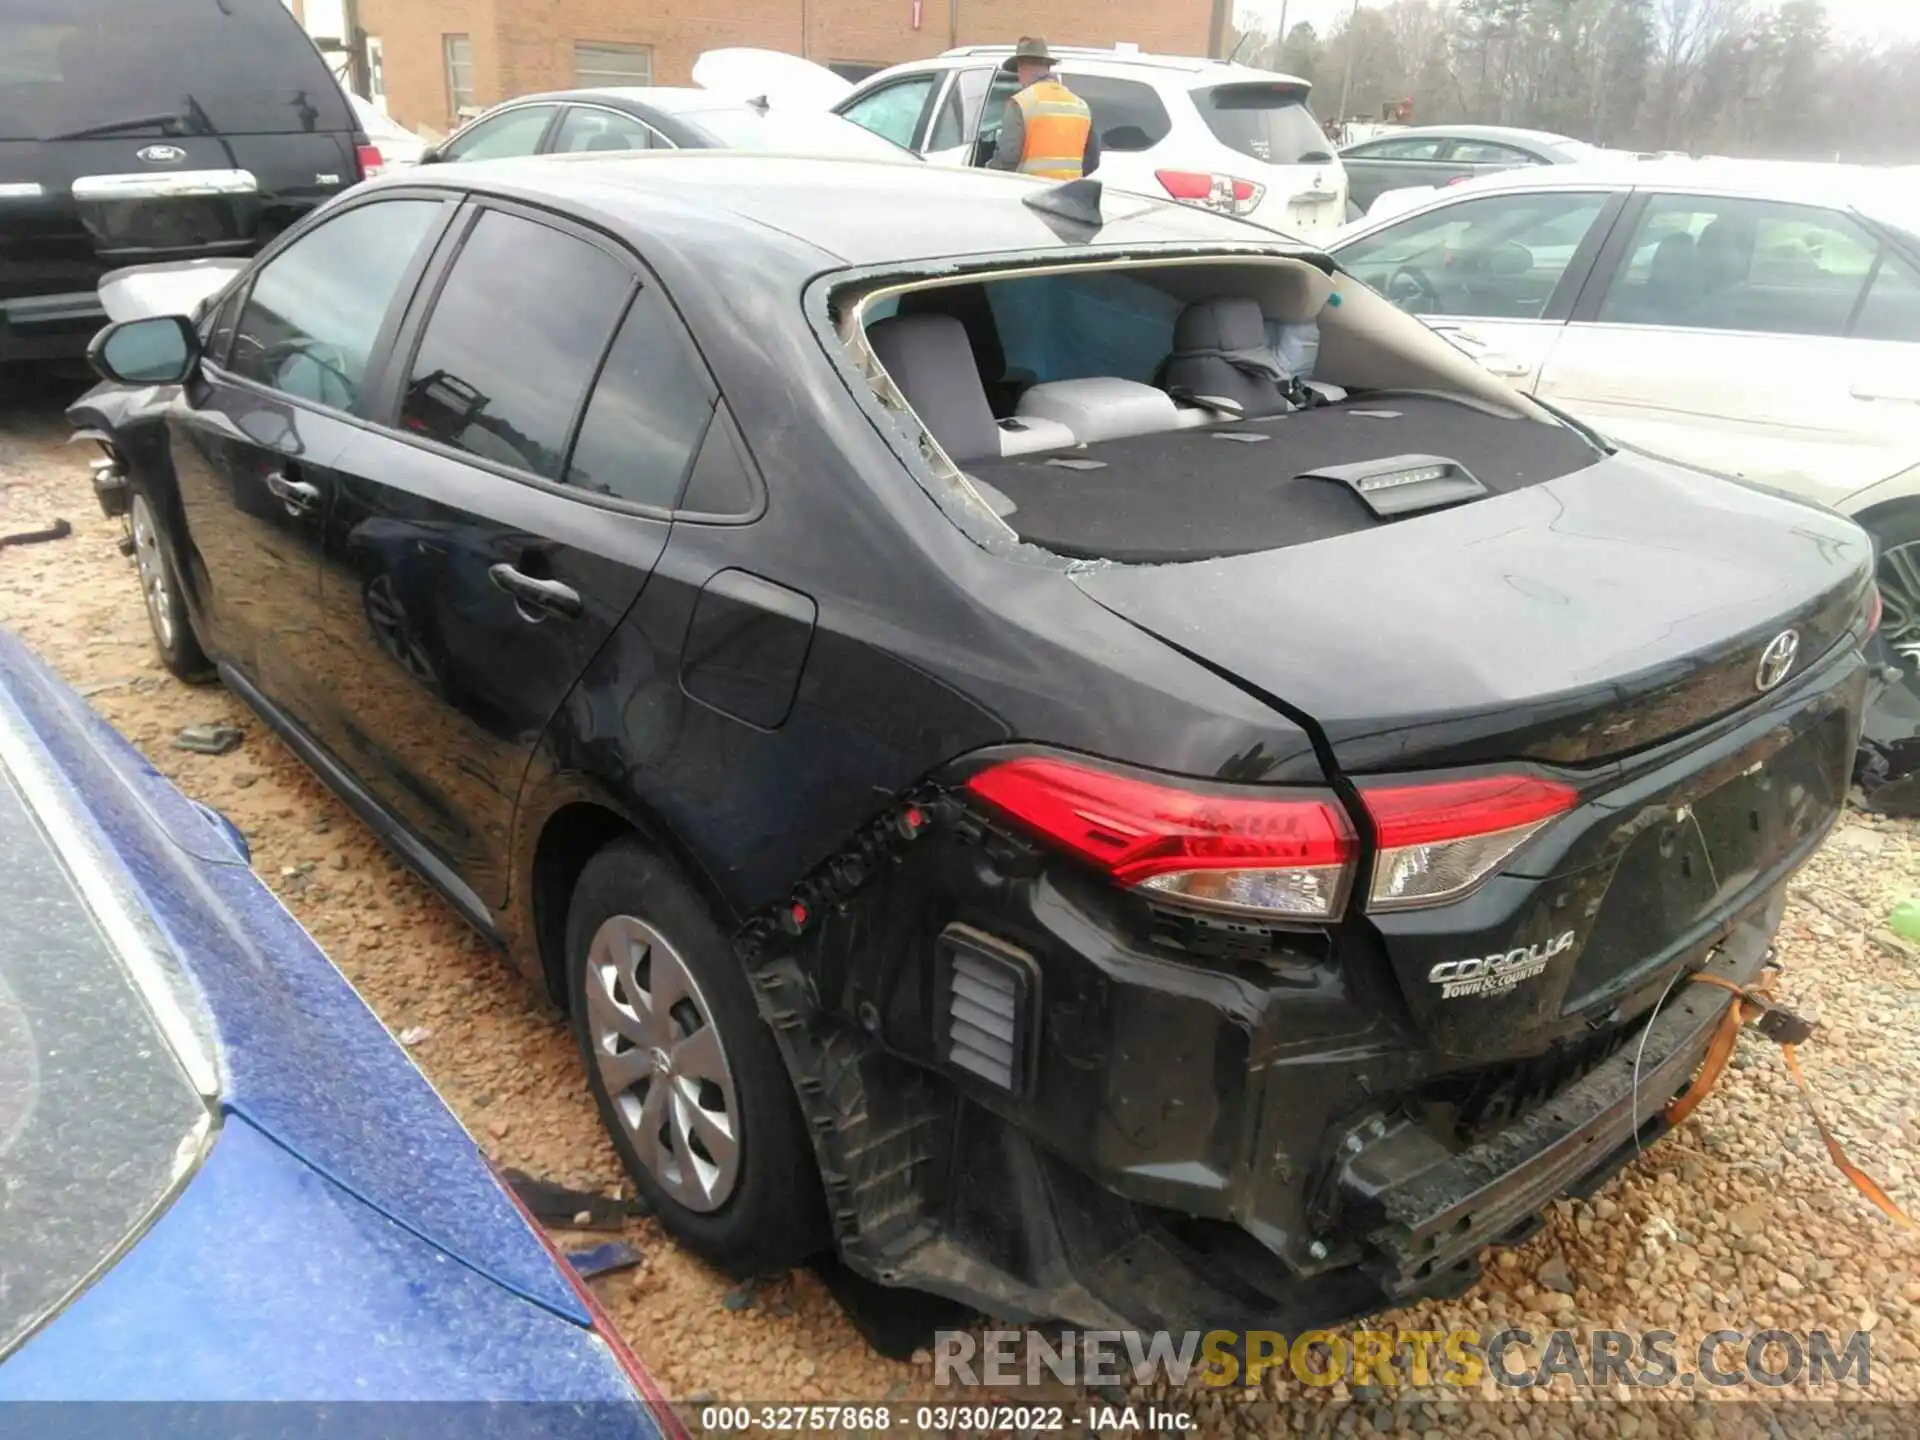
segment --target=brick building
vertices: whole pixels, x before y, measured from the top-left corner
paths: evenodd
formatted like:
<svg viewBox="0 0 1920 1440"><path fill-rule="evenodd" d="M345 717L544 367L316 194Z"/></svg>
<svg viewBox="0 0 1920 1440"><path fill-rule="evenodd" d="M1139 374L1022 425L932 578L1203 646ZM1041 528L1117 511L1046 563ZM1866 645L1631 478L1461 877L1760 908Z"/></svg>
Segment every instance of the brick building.
<svg viewBox="0 0 1920 1440"><path fill-rule="evenodd" d="M312 33L357 21L389 113L409 127L438 133L450 128L461 110L480 109L519 94L593 84L688 84L696 56L710 48L749 46L804 54L826 65L873 67L931 55L956 44L1009 42L1025 33L1042 33L1055 44L1136 43L1143 50L1205 55L1217 31L1224 0L813 0L345 0L294 0Z"/></svg>

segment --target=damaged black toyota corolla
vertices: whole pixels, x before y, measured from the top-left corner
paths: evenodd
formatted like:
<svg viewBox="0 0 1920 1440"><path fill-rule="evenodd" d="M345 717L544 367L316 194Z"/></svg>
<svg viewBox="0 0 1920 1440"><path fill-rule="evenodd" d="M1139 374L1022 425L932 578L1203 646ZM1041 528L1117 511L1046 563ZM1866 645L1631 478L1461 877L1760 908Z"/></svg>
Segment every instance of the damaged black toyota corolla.
<svg viewBox="0 0 1920 1440"><path fill-rule="evenodd" d="M94 345L109 383L73 409L104 444L102 503L127 515L158 644L177 674L220 677L570 1013L602 1113L629 1168L683 1243L735 1271L765 1270L831 1245L859 1272L1019 1316L1103 1326L1302 1325L1460 1287L1555 1196L1590 1190L1659 1132L1728 998L1687 975L1753 978L1767 957L1786 882L1838 816L1857 732L1874 604L1867 538L1845 519L1693 471L1621 454L1505 387L1313 251L1189 206L926 167L761 156L594 156L437 169L360 188L287 236L184 320L123 321ZM120 315L142 304L139 273L108 287Z"/></svg>

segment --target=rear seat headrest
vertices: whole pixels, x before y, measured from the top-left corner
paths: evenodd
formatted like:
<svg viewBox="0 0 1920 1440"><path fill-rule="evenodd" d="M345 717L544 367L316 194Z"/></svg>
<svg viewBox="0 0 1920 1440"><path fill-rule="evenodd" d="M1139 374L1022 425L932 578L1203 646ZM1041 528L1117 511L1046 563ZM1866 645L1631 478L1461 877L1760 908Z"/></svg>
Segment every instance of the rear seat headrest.
<svg viewBox="0 0 1920 1440"><path fill-rule="evenodd" d="M1260 348L1266 344L1265 318L1258 302L1248 297L1219 297L1189 304L1176 321L1173 334L1174 351L1234 351Z"/></svg>
<svg viewBox="0 0 1920 1440"><path fill-rule="evenodd" d="M960 320L947 314L917 314L885 318L866 328L867 341L909 405L952 460L959 466L1001 454L1000 432L990 407L966 331Z"/></svg>

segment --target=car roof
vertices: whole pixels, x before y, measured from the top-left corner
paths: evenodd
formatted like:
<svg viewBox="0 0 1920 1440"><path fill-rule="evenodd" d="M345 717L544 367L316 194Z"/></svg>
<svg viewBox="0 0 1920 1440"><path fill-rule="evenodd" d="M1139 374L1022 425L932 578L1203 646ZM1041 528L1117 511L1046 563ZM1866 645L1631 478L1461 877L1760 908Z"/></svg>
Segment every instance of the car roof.
<svg viewBox="0 0 1920 1440"><path fill-rule="evenodd" d="M1302 77L1221 60L1108 49L1063 46L1051 48L1056 60L1078 72L1124 76L1144 71L1170 72L1186 80L1189 88L1224 83L1280 83L1310 91L1312 82ZM859 82L859 88L866 88L883 78L925 71L959 69L984 61L999 62L1012 58L1012 45L979 45L950 50L936 56L893 65Z"/></svg>
<svg viewBox="0 0 1920 1440"><path fill-rule="evenodd" d="M690 227L712 244L756 244L821 269L823 260L858 266L1018 251L1182 243L1262 246L1298 251L1311 249L1278 233L1180 203L1108 189L1102 198L1106 224L1095 233L1021 203L1050 182L987 170L875 159L715 151L655 150L508 158L435 167L429 180L415 172L370 183L381 186L449 182L479 193L493 193L593 215L617 231L629 225L642 236L675 225Z"/></svg>

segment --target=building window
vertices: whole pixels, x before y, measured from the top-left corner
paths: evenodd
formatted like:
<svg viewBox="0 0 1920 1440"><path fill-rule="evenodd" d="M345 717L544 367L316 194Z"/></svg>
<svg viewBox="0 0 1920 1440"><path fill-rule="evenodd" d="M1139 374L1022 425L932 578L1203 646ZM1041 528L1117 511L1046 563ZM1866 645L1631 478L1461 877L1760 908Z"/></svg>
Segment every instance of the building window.
<svg viewBox="0 0 1920 1440"><path fill-rule="evenodd" d="M576 42L574 46L574 85L581 88L651 86L651 49L647 46Z"/></svg>
<svg viewBox="0 0 1920 1440"><path fill-rule="evenodd" d="M448 99L453 123L457 125L477 111L473 81L473 62L471 41L468 35L444 35L443 43Z"/></svg>

